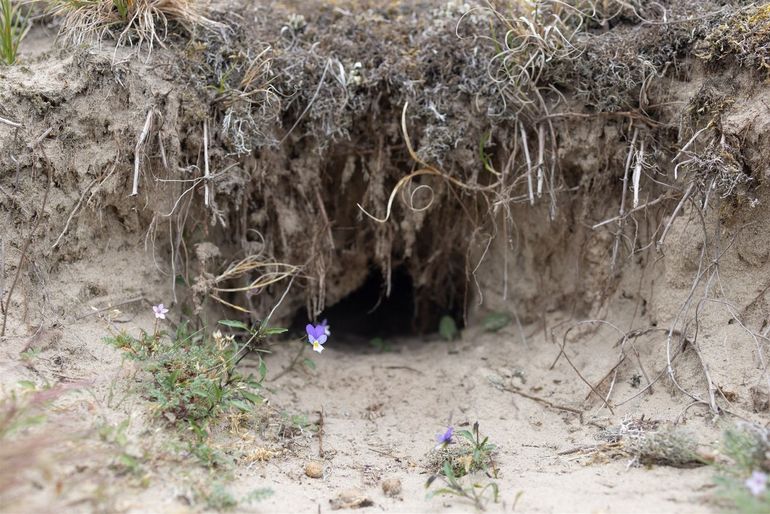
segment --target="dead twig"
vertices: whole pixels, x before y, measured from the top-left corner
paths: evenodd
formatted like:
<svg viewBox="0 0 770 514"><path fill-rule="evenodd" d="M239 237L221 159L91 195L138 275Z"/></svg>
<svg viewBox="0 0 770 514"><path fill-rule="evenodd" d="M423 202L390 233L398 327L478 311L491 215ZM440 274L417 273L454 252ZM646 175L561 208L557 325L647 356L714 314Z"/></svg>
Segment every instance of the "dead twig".
<svg viewBox="0 0 770 514"><path fill-rule="evenodd" d="M657 204L664 200L673 198L667 193L662 195L654 200L648 202L628 211L623 215L619 215L608 219L596 224L591 227L594 230L603 226L609 224L627 217L634 213L652 206Z"/></svg>
<svg viewBox="0 0 770 514"><path fill-rule="evenodd" d="M604 320L583 320L570 327L563 335L559 353L549 369L553 369L557 363L559 359L563 356L569 365L582 381L590 388L592 393L602 400L605 407L614 415L614 410L607 400L597 390L581 373L566 353L565 349L568 335L571 331L581 325L588 324L602 324L613 328L621 334L625 336L625 333L613 324Z"/></svg>
<svg viewBox="0 0 770 514"><path fill-rule="evenodd" d="M667 234L677 216L679 212L682 208L689 197L694 188L694 183L690 183L682 198L670 217L667 223L661 236L656 245L659 250L661 248L665 240Z"/></svg>
<svg viewBox="0 0 770 514"><path fill-rule="evenodd" d="M495 387L501 390L515 394L539 403L556 410L564 411L579 415L582 419L583 411L579 409L554 403L546 399L527 393L512 385L505 385L494 381L490 379L489 382Z"/></svg>
<svg viewBox="0 0 770 514"><path fill-rule="evenodd" d="M97 181L98 181L100 177L96 177L87 185L84 191L81 195L78 201L72 210L68 218L62 231L51 248L51 250L55 249L59 244L61 240L66 233L69 227L71 222L81 205L86 195Z"/></svg>
<svg viewBox="0 0 770 514"><path fill-rule="evenodd" d="M128 304L146 300L144 296L140 296L138 297L132 298L113 305L94 310L88 313L77 317L74 321L78 321L91 316L107 311L112 310L118 307Z"/></svg>
<svg viewBox="0 0 770 514"><path fill-rule="evenodd" d="M323 449L324 422L324 415L323 408L317 411L319 416L318 423L318 431L317 431L319 446L319 456L322 460L325 456L325 453Z"/></svg>
<svg viewBox="0 0 770 514"><path fill-rule="evenodd" d="M1 117L0 118L0 123L10 126L14 128L21 128L23 124Z"/></svg>
<svg viewBox="0 0 770 514"><path fill-rule="evenodd" d="M3 308L3 318L2 327L0 327L0 337L4 336L5 334L9 309L13 294L21 274L27 255L27 251L33 239L41 220L44 216L50 192L53 174L47 161L45 166L47 177L47 184L42 202L29 233L20 250L20 255L15 275L8 292ZM0 303L2 303L2 298L0 298Z"/></svg>

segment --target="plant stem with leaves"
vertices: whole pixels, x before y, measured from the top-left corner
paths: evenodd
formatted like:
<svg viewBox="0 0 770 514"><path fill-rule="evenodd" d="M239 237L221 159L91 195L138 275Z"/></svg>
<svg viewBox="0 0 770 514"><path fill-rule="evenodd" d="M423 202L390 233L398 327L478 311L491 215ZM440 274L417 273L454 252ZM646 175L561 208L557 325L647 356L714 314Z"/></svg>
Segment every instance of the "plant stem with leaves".
<svg viewBox="0 0 770 514"><path fill-rule="evenodd" d="M17 59L19 45L27 33L30 27L30 23L22 17L18 8L9 0L0 0L0 60L7 65L15 64Z"/></svg>

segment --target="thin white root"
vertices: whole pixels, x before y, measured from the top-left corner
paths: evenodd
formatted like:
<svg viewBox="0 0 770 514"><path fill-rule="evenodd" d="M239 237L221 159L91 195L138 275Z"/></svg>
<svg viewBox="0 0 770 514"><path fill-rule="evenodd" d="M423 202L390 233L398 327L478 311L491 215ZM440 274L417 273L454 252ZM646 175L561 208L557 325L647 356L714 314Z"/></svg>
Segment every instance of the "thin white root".
<svg viewBox="0 0 770 514"><path fill-rule="evenodd" d="M541 123L538 127L538 147L537 178L537 196L538 198L542 197L544 179L545 147L545 125Z"/></svg>
<svg viewBox="0 0 770 514"><path fill-rule="evenodd" d="M208 125L207 120L204 120L203 127L203 134L204 156L204 203L207 208L210 204L209 189L210 172L209 167L208 142Z"/></svg>
<svg viewBox="0 0 770 514"><path fill-rule="evenodd" d="M705 131L712 127L713 123L714 122L710 122L707 126L703 128L696 132L688 142L681 148L677 154L672 160L672 162L676 161L683 153L687 151L687 149L697 138L701 134ZM678 179L678 165L674 170L674 176L675 180Z"/></svg>
<svg viewBox="0 0 770 514"><path fill-rule="evenodd" d="M392 206L394 201L401 189L409 183L414 177L425 175L430 175L439 177L445 180L451 184L463 189L475 191L492 191L502 183L498 181L487 186L482 187L470 186L453 177L448 175L422 160L414 150L407 130L406 121L406 115L408 107L408 102L406 102L402 111L401 120L401 126L405 143L410 157L417 163L423 167L400 179L391 191L387 204L385 218L378 218L371 214L359 203L355 204L364 215L379 223L386 223L391 216Z"/></svg>
<svg viewBox="0 0 770 514"><path fill-rule="evenodd" d="M21 128L22 124L13 121L2 117L0 117L0 123L2 123L10 126L16 128Z"/></svg>
<svg viewBox="0 0 770 514"><path fill-rule="evenodd" d="M662 247L668 232L675 219L689 197L694 187L694 183L691 183L677 206L673 212L667 224L666 225L662 234L656 245L659 250Z"/></svg>
<svg viewBox="0 0 770 514"><path fill-rule="evenodd" d="M637 208L639 204L640 182L645 150L645 141L642 139L639 152L637 156L637 161L636 161L632 178L633 198L633 208Z"/></svg>
<svg viewBox="0 0 770 514"><path fill-rule="evenodd" d="M525 130L523 124L519 123L519 126L522 139L522 145L527 163L527 179L528 193L531 205L534 205L535 199L533 188L532 169L532 164L529 152L527 139Z"/></svg>
<svg viewBox="0 0 770 514"><path fill-rule="evenodd" d="M141 158L141 151L145 141L149 133L154 113L153 109L149 109L144 126L135 146L134 169L132 192L130 196L134 196L138 195L139 174Z"/></svg>
<svg viewBox="0 0 770 514"><path fill-rule="evenodd" d="M614 222L620 220L624 217L657 204L664 200L671 198L670 194L665 194L661 196L636 208L630 210L622 216L616 216L612 218L605 220L596 224L591 227L593 231L594 230L603 226Z"/></svg>
<svg viewBox="0 0 770 514"><path fill-rule="evenodd" d="M5 279L4 281L5 273L5 267L4 256L5 252L4 245L4 239L0 238L0 309L3 305L3 301L5 293Z"/></svg>
<svg viewBox="0 0 770 514"><path fill-rule="evenodd" d="M611 268L614 269L616 264L620 246L620 242L623 228L623 223L626 216L626 198L628 186L628 180L632 157L634 153L635 145L639 129L635 127L625 165L622 185L621 202L619 210L618 221L618 230L613 247L611 262Z"/></svg>

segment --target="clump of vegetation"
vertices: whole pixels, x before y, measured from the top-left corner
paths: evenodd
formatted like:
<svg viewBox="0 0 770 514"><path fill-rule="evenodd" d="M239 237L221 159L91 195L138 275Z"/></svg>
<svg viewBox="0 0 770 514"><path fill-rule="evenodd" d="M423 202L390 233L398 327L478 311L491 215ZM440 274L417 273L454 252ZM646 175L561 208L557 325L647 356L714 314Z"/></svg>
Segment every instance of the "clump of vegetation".
<svg viewBox="0 0 770 514"><path fill-rule="evenodd" d="M145 45L150 53L156 43L163 46L172 23L191 33L199 26L211 29L222 29L223 26L207 18L200 3L195 0L52 0L51 5L52 14L62 18L60 36L66 41L75 45L91 40L99 42L106 37L114 38L119 46L129 45L136 46L140 49Z"/></svg>
<svg viewBox="0 0 770 514"><path fill-rule="evenodd" d="M692 436L680 430L671 429L653 432L638 438L632 438L627 442L626 451L632 455L635 462L644 465L656 464L682 468L705 465L704 461L698 452L698 446Z"/></svg>
<svg viewBox="0 0 770 514"><path fill-rule="evenodd" d="M426 484L426 488L430 488L437 479L443 482L443 486L430 492L429 497L437 495L448 495L464 498L472 502L477 509L484 510L486 505L490 500L497 503L499 495L499 486L494 482L489 482L485 484L475 482L468 484L462 484L455 474L449 462L445 462L443 466L440 474L432 475L428 480Z"/></svg>
<svg viewBox="0 0 770 514"><path fill-rule="evenodd" d="M628 418L618 425L605 431L602 436L613 449L618 450L617 454L626 456L631 458L629 465L663 465L682 468L706 465L705 461L699 450L696 440L688 433L671 426L660 427L658 422L651 420ZM600 446L599 450L606 450Z"/></svg>
<svg viewBox="0 0 770 514"><path fill-rule="evenodd" d="M438 444L429 455L429 466L433 473L425 484L428 490L438 479L443 486L429 492L429 497L437 495L452 495L470 500L476 508L483 510L490 499L496 503L500 492L498 486L493 480L482 483L475 481L465 483L462 478L479 472L488 478L497 478L497 471L493 458L496 446L489 442L489 438L480 435L478 422L475 422L471 431L463 430L457 432L458 440L456 441L453 427L449 427L444 433L437 436Z"/></svg>
<svg viewBox="0 0 770 514"><path fill-rule="evenodd" d="M17 59L19 45L26 35L31 25L28 20L23 17L18 7L10 0L0 0L0 61L8 65L14 64Z"/></svg>
<svg viewBox="0 0 770 514"><path fill-rule="evenodd" d="M472 431L464 430L455 432L453 427L449 427L446 432L437 437L438 444L429 454L429 466L435 473L443 468L445 463L449 463L455 476L462 477L468 474L480 471L494 475L497 474L493 458L496 449L495 445L489 442L489 437L480 437L478 421L472 426Z"/></svg>
<svg viewBox="0 0 770 514"><path fill-rule="evenodd" d="M731 511L746 514L758 514L770 511L770 483L767 478L770 473L770 430L751 423L741 423L724 431L722 441L721 457L715 464L718 474L715 480L720 488L718 492Z"/></svg>
<svg viewBox="0 0 770 514"><path fill-rule="evenodd" d="M459 330L455 321L451 316L445 315L439 320L439 324L438 331L441 337L446 341L452 341L459 338L460 334Z"/></svg>
<svg viewBox="0 0 770 514"><path fill-rule="evenodd" d="M770 52L767 42L770 37L770 3L737 11L721 20L702 41L698 42L695 49L695 55L711 63L717 62L731 56L742 66L766 71L770 70Z"/></svg>
<svg viewBox="0 0 770 514"><path fill-rule="evenodd" d="M252 328L240 321L223 320L218 323L234 333L225 334L218 330L209 335L204 329L191 330L189 322L181 322L171 334L161 328L168 310L162 304L152 307L156 318L152 333L142 330L137 338L124 331L106 338L106 342L124 351L127 357L140 363L141 371L145 378L141 386L141 394L152 402L157 416L179 430L180 439L172 442L173 449L191 457L208 469L227 470L234 462L212 439L212 432L226 424L230 429L239 429L245 420L257 420L255 409L265 402L261 393L267 369L260 355L264 350L258 347L271 336L285 332L283 328L268 328L265 323ZM200 488L195 494L195 499L210 508L219 511L232 509L241 504L258 501L273 493L268 489L259 489L243 497L235 496L220 480ZM129 422L125 421L115 427L106 426L99 432L102 439L118 448L119 454L114 464L116 469L143 479L142 459L126 449L125 431ZM239 362L252 351L258 354L257 376L243 374L238 369Z"/></svg>
<svg viewBox="0 0 770 514"><path fill-rule="evenodd" d="M373 348L379 352L383 353L387 353L392 351L392 345L381 337L374 337L369 341L369 345Z"/></svg>
<svg viewBox="0 0 770 514"><path fill-rule="evenodd" d="M483 329L487 332L498 332L510 324L511 318L509 314L505 312L490 312L482 321Z"/></svg>
<svg viewBox="0 0 770 514"><path fill-rule="evenodd" d="M232 510L241 505L248 504L266 499L272 495L273 491L267 488L256 489L250 493L242 497L238 497L225 486L220 480L214 483L209 487L200 489L197 495L199 500L209 509L219 512Z"/></svg>
<svg viewBox="0 0 770 514"><path fill-rule="evenodd" d="M128 433L130 422L128 418L117 424L105 423L99 426L97 432L101 441L113 449L114 457L109 467L119 475L129 475L136 479L140 486L145 487L149 485L149 475L144 466L145 456L143 452L136 452L130 448Z"/></svg>
<svg viewBox="0 0 770 514"><path fill-rule="evenodd" d="M198 426L205 425L207 421L235 411L248 411L265 401L259 392L267 371L264 361L259 357L259 377L245 376L237 370L237 364L245 354L270 335L280 333L283 329L250 329L241 322L228 320L220 322L228 327L245 330L249 337L245 343L239 344L234 335L223 335L219 330L208 336L202 330L191 332L187 322L181 323L171 338L157 328L152 334L142 331L140 337L136 338L124 332L106 339L108 343L126 351L129 357L142 362L144 370L152 378L144 387L144 394L156 404L156 410L172 423L186 423Z"/></svg>

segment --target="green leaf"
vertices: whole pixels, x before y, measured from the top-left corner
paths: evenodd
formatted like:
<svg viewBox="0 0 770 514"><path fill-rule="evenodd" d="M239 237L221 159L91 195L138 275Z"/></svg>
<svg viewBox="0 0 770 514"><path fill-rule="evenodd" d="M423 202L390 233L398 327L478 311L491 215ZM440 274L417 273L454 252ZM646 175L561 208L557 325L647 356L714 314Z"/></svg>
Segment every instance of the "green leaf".
<svg viewBox="0 0 770 514"><path fill-rule="evenodd" d="M515 508L519 500L524 493L523 491L518 491L514 498L512 506L511 511L515 511Z"/></svg>
<svg viewBox="0 0 770 514"><path fill-rule="evenodd" d="M475 445L476 441L473 435L470 431L466 430L462 430L457 432L457 435L463 437L468 440L471 444Z"/></svg>
<svg viewBox="0 0 770 514"><path fill-rule="evenodd" d="M492 166L490 157L486 152L486 147L489 142L491 138L491 132L487 132L482 135L480 140L479 147L479 157L482 162L484 169L492 173L496 173L493 166Z"/></svg>
<svg viewBox="0 0 770 514"><path fill-rule="evenodd" d="M262 334L267 336L281 334L287 332L288 330L287 328L275 327L268 327L261 330Z"/></svg>
<svg viewBox="0 0 770 514"><path fill-rule="evenodd" d="M127 468L133 469L137 468L138 464L138 460L129 454L124 453L118 456L118 461Z"/></svg>
<svg viewBox="0 0 770 514"><path fill-rule="evenodd" d="M304 358L302 362L308 368L312 370L316 370L316 362L309 358Z"/></svg>
<svg viewBox="0 0 770 514"><path fill-rule="evenodd" d="M268 488L263 488L254 490L244 497L242 501L247 503L252 502L258 502L263 500L273 495L273 490Z"/></svg>
<svg viewBox="0 0 770 514"><path fill-rule="evenodd" d="M459 333L455 320L450 316L445 315L440 319L439 326L439 333L444 340L449 341L456 339Z"/></svg>
<svg viewBox="0 0 770 514"><path fill-rule="evenodd" d="M257 404L261 404L264 400L260 395L256 394L246 391L241 391L240 394L248 401L256 405Z"/></svg>
<svg viewBox="0 0 770 514"><path fill-rule="evenodd" d="M511 321L509 314L502 312L492 312L485 317L482 322L483 327L486 332L496 332L507 326Z"/></svg>
<svg viewBox="0 0 770 514"><path fill-rule="evenodd" d="M260 382L262 382L265 378L267 373L267 369L265 361L260 357L259 360L259 370Z"/></svg>
<svg viewBox="0 0 770 514"><path fill-rule="evenodd" d="M379 351L384 353L392 351L391 345L384 340L384 339L380 337L376 337L370 340L370 345Z"/></svg>
<svg viewBox="0 0 770 514"><path fill-rule="evenodd" d="M498 502L499 494L499 489L497 484L493 482L490 482L487 487L491 488L493 492L493 500L496 504ZM517 495L516 500L518 500L518 496L520 496L521 492L519 492L519 495Z"/></svg>
<svg viewBox="0 0 770 514"><path fill-rule="evenodd" d="M444 461L442 468L442 471L445 477L450 480L450 482L454 480L455 476L451 465L448 461Z"/></svg>
<svg viewBox="0 0 770 514"><path fill-rule="evenodd" d="M235 328L239 329L248 330L249 328L246 324L240 321L234 320L219 320L218 323L231 328Z"/></svg>
<svg viewBox="0 0 770 514"><path fill-rule="evenodd" d="M235 407L244 412L247 412L252 410L252 406L240 400L230 400L229 404Z"/></svg>
<svg viewBox="0 0 770 514"><path fill-rule="evenodd" d="M450 488L445 487L440 489L439 489L432 492L429 496L430 497L431 497L439 495L449 495L462 496L462 493Z"/></svg>

